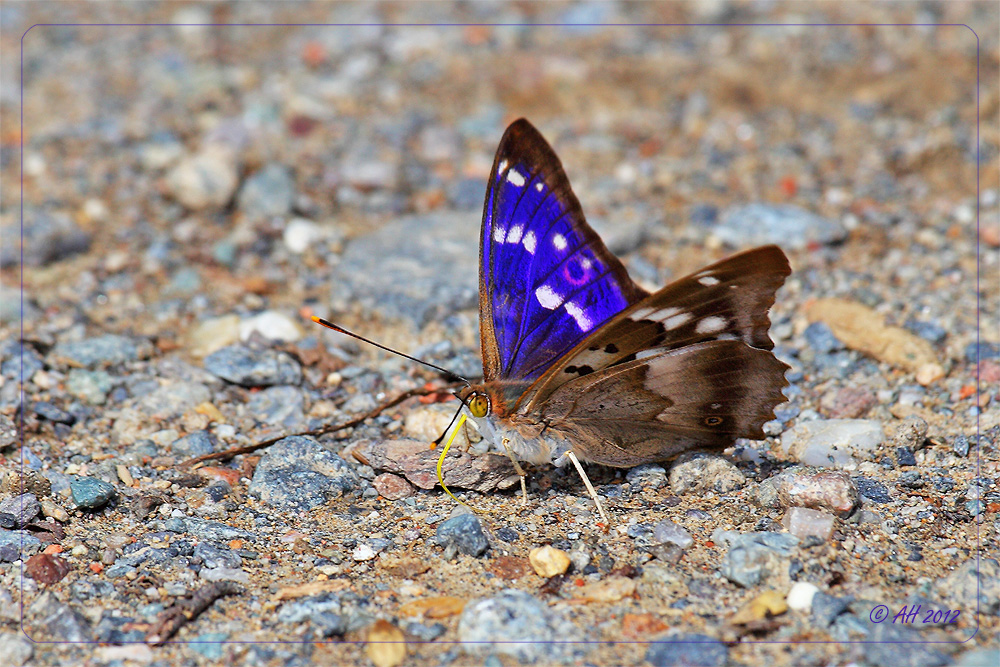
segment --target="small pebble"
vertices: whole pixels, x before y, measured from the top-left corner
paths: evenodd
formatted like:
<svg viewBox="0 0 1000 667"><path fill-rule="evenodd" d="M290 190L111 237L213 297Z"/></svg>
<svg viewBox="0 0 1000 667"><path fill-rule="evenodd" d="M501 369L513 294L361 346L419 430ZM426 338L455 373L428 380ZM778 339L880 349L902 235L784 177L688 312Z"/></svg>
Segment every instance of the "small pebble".
<svg viewBox="0 0 1000 667"><path fill-rule="evenodd" d="M96 510L103 507L117 497L117 491L111 484L93 477L75 477L71 482L70 486L74 502L79 509Z"/></svg>
<svg viewBox="0 0 1000 667"><path fill-rule="evenodd" d="M816 594L819 590L817 586L808 582L804 582L800 581L795 583L789 591L786 598L788 607L797 611L808 611L811 609L813 600Z"/></svg>
<svg viewBox="0 0 1000 667"><path fill-rule="evenodd" d="M0 516L5 516L10 517L9 524L1 526L7 529L16 528L20 528L31 522L37 516L41 509L41 505L35 495L31 493L26 493L3 500L0 504Z"/></svg>
<svg viewBox="0 0 1000 667"><path fill-rule="evenodd" d="M676 634L650 643L645 655L645 660L653 667L692 667L696 665L700 667L724 667L729 664L727 645L716 638L699 634Z"/></svg>
<svg viewBox="0 0 1000 667"><path fill-rule="evenodd" d="M533 549L529 552L528 559L535 573L544 578L548 578L565 573L572 562L567 553L549 545Z"/></svg>
<svg viewBox="0 0 1000 667"><path fill-rule="evenodd" d="M452 545L461 553L475 557L482 555L489 548L489 544L483 531L481 522L478 517L472 514L463 514L439 523L436 533L438 543L445 547Z"/></svg>
<svg viewBox="0 0 1000 667"><path fill-rule="evenodd" d="M671 491L677 495L710 491L722 494L731 492L743 487L747 479L732 462L722 457L705 455L693 455L681 458L671 467L669 479Z"/></svg>
<svg viewBox="0 0 1000 667"><path fill-rule="evenodd" d="M382 473L375 477L372 482L379 495L389 500L397 500L412 496L416 493L416 488L405 479L397 475L390 473Z"/></svg>
<svg viewBox="0 0 1000 667"><path fill-rule="evenodd" d="M801 507L792 507L786 513L782 520L782 524L790 534L803 539L810 537L816 537L824 541L828 540L832 533L834 524L834 516L828 513Z"/></svg>

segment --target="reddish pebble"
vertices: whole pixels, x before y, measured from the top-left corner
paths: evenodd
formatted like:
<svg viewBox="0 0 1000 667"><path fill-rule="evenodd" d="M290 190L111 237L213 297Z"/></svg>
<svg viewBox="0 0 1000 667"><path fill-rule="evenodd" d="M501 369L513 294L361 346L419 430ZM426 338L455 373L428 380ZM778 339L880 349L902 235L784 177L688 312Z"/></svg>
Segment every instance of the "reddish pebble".
<svg viewBox="0 0 1000 667"><path fill-rule="evenodd" d="M30 557L25 565L25 575L41 583L47 585L56 583L65 577L69 572L71 568L68 562L58 556L50 554L43 553Z"/></svg>
<svg viewBox="0 0 1000 667"><path fill-rule="evenodd" d="M231 487L236 487L243 473L239 470L229 468L208 466L198 469L198 473L207 478L226 482Z"/></svg>
<svg viewBox="0 0 1000 667"><path fill-rule="evenodd" d="M863 387L844 387L837 392L830 410L830 417L837 418L853 419L862 417L873 407L877 404L877 397L871 390Z"/></svg>
<svg viewBox="0 0 1000 667"><path fill-rule="evenodd" d="M793 197L797 192L797 182L795 178L791 176L782 177L780 184L781 189L784 195L788 197Z"/></svg>
<svg viewBox="0 0 1000 667"><path fill-rule="evenodd" d="M994 384L1000 381L1000 363L992 360L985 360L980 363L978 369L980 382L989 384Z"/></svg>
<svg viewBox="0 0 1000 667"><path fill-rule="evenodd" d="M373 481L373 485L380 495L389 500L396 500L414 495L415 491L414 487L406 479L391 473L384 473L377 476Z"/></svg>
<svg viewBox="0 0 1000 667"><path fill-rule="evenodd" d="M43 552L45 554L55 554L63 552L63 547L58 544L51 544L47 546Z"/></svg>
<svg viewBox="0 0 1000 667"><path fill-rule="evenodd" d="M103 564L99 562L93 562L89 564L89 569L96 574L102 572L104 568Z"/></svg>
<svg viewBox="0 0 1000 667"><path fill-rule="evenodd" d="M308 67L316 67L324 62L326 58L326 53L322 44L315 41L310 41L305 44L303 50L303 60Z"/></svg>

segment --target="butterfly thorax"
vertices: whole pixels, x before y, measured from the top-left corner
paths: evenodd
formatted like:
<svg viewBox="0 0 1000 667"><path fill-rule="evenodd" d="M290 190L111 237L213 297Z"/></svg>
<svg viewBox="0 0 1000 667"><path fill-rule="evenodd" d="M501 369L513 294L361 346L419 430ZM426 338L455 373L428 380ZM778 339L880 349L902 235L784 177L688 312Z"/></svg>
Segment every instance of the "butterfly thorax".
<svg viewBox="0 0 1000 667"><path fill-rule="evenodd" d="M511 393L512 388L498 382L491 382L486 384L469 387L458 394L464 401L463 412L474 424L481 436L489 442L495 451L506 454L508 448L517 460L538 464L548 464L560 459L571 447L571 443L536 417L508 413L507 395ZM482 405L474 401L475 397L488 397L485 414L483 414Z"/></svg>

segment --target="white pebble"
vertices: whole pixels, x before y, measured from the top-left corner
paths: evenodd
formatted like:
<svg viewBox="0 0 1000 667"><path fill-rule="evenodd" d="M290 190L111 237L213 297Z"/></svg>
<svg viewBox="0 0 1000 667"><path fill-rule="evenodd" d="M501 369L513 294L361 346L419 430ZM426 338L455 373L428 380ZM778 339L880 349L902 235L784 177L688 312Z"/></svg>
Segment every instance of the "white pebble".
<svg viewBox="0 0 1000 667"><path fill-rule="evenodd" d="M265 311L239 322L239 337L241 341L246 341L256 332L268 339L276 341L291 342L298 341L302 336L302 331L296 322L284 314L274 311Z"/></svg>
<svg viewBox="0 0 1000 667"><path fill-rule="evenodd" d="M806 582L797 582L792 587L787 595L786 601L789 608L794 610L805 611L810 609L815 594L819 591L818 587L813 584Z"/></svg>
<svg viewBox="0 0 1000 667"><path fill-rule="evenodd" d="M352 553L353 560L358 561L366 561L374 559L377 554L371 546L366 544L362 544L356 547Z"/></svg>

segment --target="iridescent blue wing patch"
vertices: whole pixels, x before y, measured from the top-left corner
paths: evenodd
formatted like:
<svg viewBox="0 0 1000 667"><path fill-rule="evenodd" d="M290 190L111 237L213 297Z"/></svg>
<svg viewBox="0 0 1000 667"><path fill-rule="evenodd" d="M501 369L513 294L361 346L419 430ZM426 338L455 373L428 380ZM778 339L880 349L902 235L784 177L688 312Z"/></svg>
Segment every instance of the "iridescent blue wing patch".
<svg viewBox="0 0 1000 667"><path fill-rule="evenodd" d="M487 190L483 216L480 257L480 308L485 380L531 381L539 376L561 356L625 308L648 295L632 282L623 266L588 225L559 160L544 138L528 121L521 119L509 126L498 148Z"/></svg>

